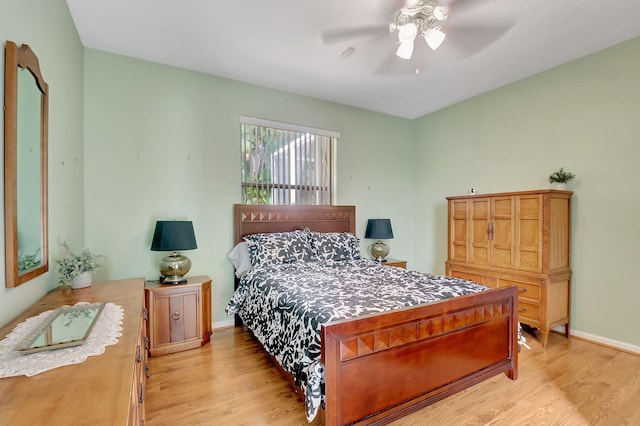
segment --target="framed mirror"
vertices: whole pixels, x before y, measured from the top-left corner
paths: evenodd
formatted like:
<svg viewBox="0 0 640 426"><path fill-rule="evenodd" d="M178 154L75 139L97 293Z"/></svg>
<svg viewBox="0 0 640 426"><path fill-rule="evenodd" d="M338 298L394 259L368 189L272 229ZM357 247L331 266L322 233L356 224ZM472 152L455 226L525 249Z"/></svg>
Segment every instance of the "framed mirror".
<svg viewBox="0 0 640 426"><path fill-rule="evenodd" d="M103 310L105 306L105 302L98 302L69 306L63 306L56 309L40 324L36 327L20 341L15 349L23 354L29 354L49 350L82 345L88 337L95 323Z"/></svg>
<svg viewBox="0 0 640 426"><path fill-rule="evenodd" d="M48 118L48 86L41 74L38 58L28 45L18 46L10 41L6 41L5 52L5 105L4 128L5 194L5 249L6 287L15 287L47 272L49 267L48 259L47 200L48 187L47 176Z"/></svg>

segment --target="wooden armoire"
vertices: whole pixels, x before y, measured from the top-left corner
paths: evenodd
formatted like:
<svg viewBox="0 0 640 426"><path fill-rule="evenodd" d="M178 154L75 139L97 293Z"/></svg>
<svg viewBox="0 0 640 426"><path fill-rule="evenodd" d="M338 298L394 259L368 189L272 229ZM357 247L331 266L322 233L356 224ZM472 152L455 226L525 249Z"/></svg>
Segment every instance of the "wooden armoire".
<svg viewBox="0 0 640 426"><path fill-rule="evenodd" d="M571 271L570 266L571 191L537 190L533 191L498 193L448 197L448 259L446 263L446 275L466 279L492 287L515 286L519 288L518 306L520 322L539 329L542 334L542 345L546 346L550 329L564 325L565 337L569 335Z"/></svg>

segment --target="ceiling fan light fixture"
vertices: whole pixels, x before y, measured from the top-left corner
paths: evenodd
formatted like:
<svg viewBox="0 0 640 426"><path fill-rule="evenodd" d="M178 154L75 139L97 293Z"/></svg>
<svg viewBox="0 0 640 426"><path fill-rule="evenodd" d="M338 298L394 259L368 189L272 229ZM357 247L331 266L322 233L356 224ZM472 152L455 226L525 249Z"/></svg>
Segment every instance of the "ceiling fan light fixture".
<svg viewBox="0 0 640 426"><path fill-rule="evenodd" d="M433 9L432 13L435 19L439 21L445 21L447 18L447 14L446 9L441 6L435 6Z"/></svg>
<svg viewBox="0 0 640 426"><path fill-rule="evenodd" d="M424 32L423 36L428 46L434 51L438 49L444 40L447 35L438 29L429 28Z"/></svg>
<svg viewBox="0 0 640 426"><path fill-rule="evenodd" d="M448 6L441 4L441 0L406 0L406 6L398 10L389 26L390 32L398 31L398 38L400 45L397 50L396 55L401 58L406 59L410 59L412 55L414 47L414 41L418 34L422 36L429 47L434 51L440 47L446 36L441 29L448 19Z"/></svg>
<svg viewBox="0 0 640 426"><path fill-rule="evenodd" d="M418 33L418 29L415 23L411 22L406 24L399 27L398 32L398 38L401 43L410 42L414 41Z"/></svg>
<svg viewBox="0 0 640 426"><path fill-rule="evenodd" d="M396 54L399 58L407 60L411 59L414 48L414 40L409 40L411 41L407 41L401 42L396 52Z"/></svg>

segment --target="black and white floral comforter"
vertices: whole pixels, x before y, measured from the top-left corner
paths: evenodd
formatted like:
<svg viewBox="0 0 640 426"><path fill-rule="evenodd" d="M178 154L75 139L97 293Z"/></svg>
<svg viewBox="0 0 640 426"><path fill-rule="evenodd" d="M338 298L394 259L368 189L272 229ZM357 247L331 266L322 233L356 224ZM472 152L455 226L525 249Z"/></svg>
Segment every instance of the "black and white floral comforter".
<svg viewBox="0 0 640 426"><path fill-rule="evenodd" d="M293 377L305 392L308 421L315 417L322 401L323 370L320 361L320 327L322 323L437 301L457 296L483 291L486 287L467 281L381 265L374 261L362 259L358 260L298 262L255 267L245 274L226 309L227 315L238 314L245 324L262 344Z"/></svg>

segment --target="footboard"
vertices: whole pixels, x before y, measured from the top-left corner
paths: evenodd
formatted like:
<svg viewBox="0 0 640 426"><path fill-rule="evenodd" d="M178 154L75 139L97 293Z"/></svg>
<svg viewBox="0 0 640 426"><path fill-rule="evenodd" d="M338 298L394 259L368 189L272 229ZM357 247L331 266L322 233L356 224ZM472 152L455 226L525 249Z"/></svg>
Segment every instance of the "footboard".
<svg viewBox="0 0 640 426"><path fill-rule="evenodd" d="M360 424L384 424L424 407L504 371L512 379L517 379L517 287L507 287L450 299L442 302L330 323L322 326L322 362L325 368L326 400L325 423L329 425Z"/></svg>

